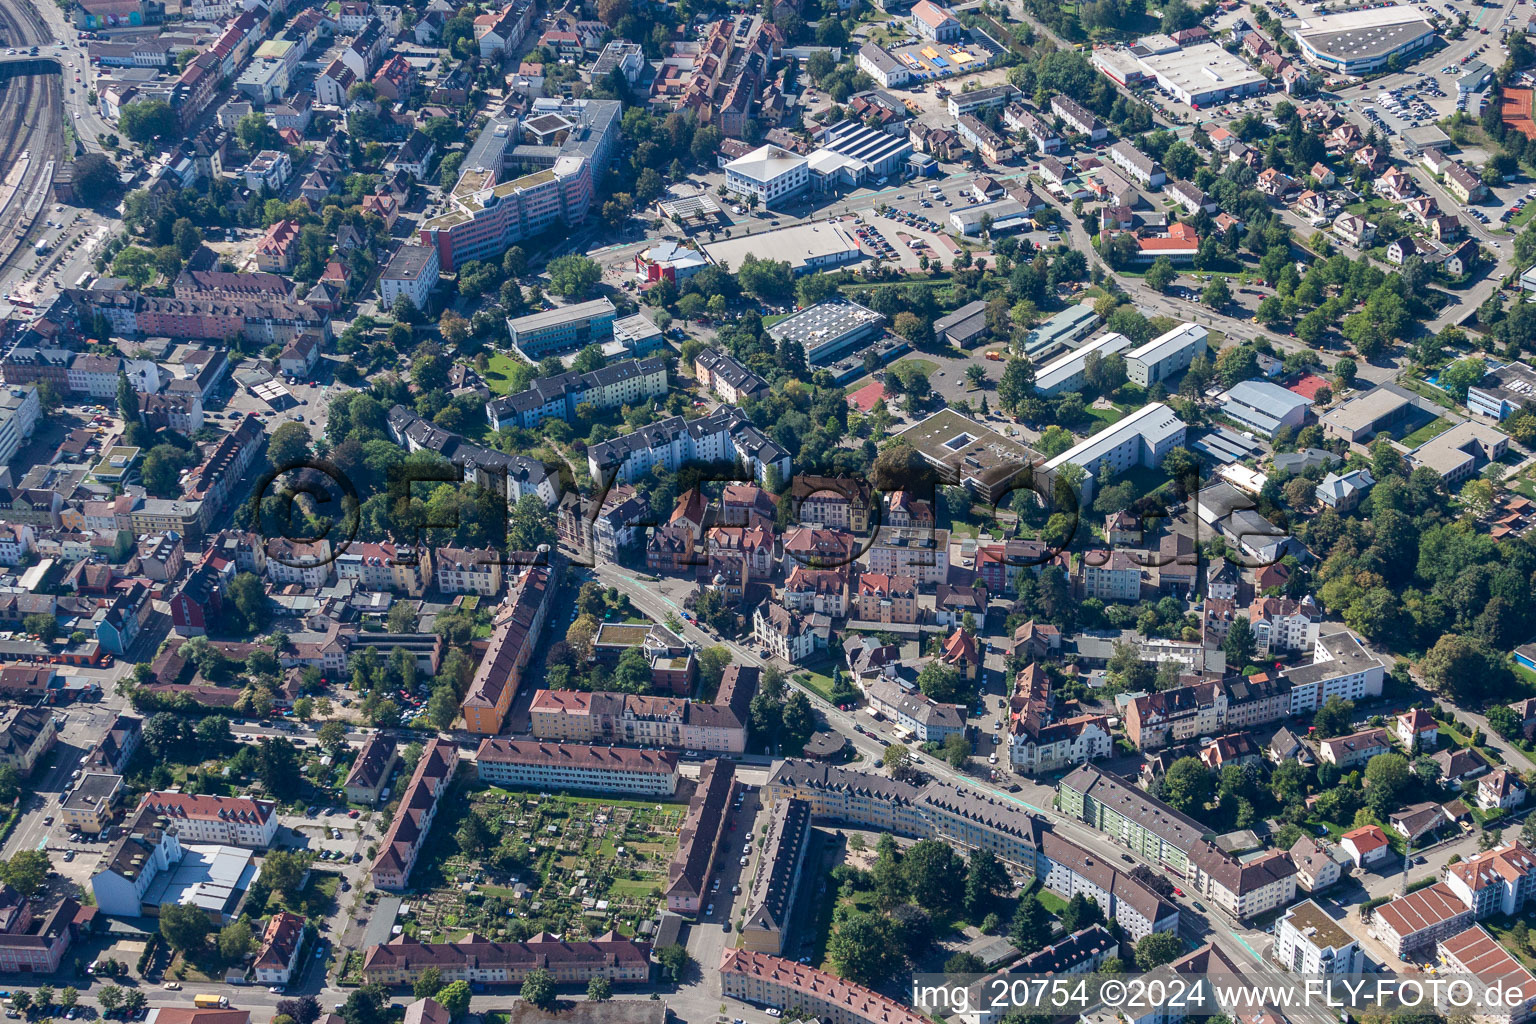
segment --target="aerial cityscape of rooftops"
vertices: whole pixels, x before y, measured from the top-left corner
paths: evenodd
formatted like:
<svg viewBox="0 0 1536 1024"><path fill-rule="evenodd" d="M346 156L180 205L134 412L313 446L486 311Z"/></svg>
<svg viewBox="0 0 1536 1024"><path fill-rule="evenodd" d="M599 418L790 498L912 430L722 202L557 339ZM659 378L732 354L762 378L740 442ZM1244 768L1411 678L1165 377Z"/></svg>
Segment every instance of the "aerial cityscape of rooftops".
<svg viewBox="0 0 1536 1024"><path fill-rule="evenodd" d="M0 0L0 998L8 1022L147 1020L152 1024L1195 1024L1536 1024L1536 0L678 0ZM1357 980L1384 996L1346 1003L1281 996ZM1459 1001L1458 983L1504 1000Z"/></svg>

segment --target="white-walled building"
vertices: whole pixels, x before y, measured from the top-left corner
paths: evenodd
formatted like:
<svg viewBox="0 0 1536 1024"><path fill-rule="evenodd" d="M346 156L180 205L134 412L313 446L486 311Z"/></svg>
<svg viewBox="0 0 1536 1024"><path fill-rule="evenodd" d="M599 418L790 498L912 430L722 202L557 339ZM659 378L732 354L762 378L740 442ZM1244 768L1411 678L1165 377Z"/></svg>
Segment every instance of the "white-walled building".
<svg viewBox="0 0 1536 1024"><path fill-rule="evenodd" d="M1362 971L1365 957L1357 941L1317 904L1309 899L1291 907L1277 925L1275 931L1274 959L1283 967L1298 974L1347 974Z"/></svg>
<svg viewBox="0 0 1536 1024"><path fill-rule="evenodd" d="M807 158L770 143L724 165L726 189L742 197L753 196L767 209L798 195L809 187L810 179Z"/></svg>

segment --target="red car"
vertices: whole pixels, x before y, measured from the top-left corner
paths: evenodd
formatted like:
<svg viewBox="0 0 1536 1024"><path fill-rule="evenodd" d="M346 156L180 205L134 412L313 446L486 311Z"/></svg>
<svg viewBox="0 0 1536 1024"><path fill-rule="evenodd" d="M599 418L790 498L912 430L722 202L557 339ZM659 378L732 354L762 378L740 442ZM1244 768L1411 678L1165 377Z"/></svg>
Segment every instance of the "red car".
<svg viewBox="0 0 1536 1024"><path fill-rule="evenodd" d="M1176 896L1183 897L1185 894L1181 888L1174 887L1173 891Z"/></svg>

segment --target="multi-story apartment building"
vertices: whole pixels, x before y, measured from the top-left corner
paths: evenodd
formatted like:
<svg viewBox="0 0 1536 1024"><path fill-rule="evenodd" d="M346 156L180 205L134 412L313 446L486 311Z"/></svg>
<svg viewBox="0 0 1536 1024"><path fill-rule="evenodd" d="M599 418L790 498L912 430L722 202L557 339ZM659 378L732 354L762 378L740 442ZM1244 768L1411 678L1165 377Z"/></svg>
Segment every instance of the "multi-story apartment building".
<svg viewBox="0 0 1536 1024"><path fill-rule="evenodd" d="M1036 477L1050 487L1057 476L1067 464L1079 467L1082 472L1080 487L1084 504L1092 500L1097 477L1106 473L1117 475L1135 466L1158 466L1169 451L1185 442L1186 426L1168 406L1162 403L1152 403L1081 442L1045 463L1039 471L1044 477Z"/></svg>
<svg viewBox="0 0 1536 1024"><path fill-rule="evenodd" d="M618 409L626 405L639 405L649 399L666 395L668 388L665 358L654 357L641 360L623 360L586 373L572 371L536 380L528 390L487 402L487 416L494 430L510 426L531 429L550 417L573 422L578 406L585 404L596 410Z"/></svg>
<svg viewBox="0 0 1536 1024"><path fill-rule="evenodd" d="M615 983L643 983L650 978L651 964L647 948L615 935L585 942L570 942L545 934L525 943L493 942L473 937L468 941L451 943L426 943L402 934L387 943L370 947L364 957L363 976L366 982L392 986L413 984L429 969L435 969L442 981L504 986L520 984L535 969L547 969L557 985L581 984L599 976Z"/></svg>
<svg viewBox="0 0 1536 1024"><path fill-rule="evenodd" d="M44 707L19 707L14 705L0 709L0 764L8 765L24 778L30 775L39 762L54 746L57 738L57 721L51 709Z"/></svg>
<svg viewBox="0 0 1536 1024"><path fill-rule="evenodd" d="M266 849L276 836L278 825L275 802L247 797L225 797L168 791L152 791L145 794L134 815L141 816L148 810L168 821L167 827L184 843L210 843Z"/></svg>
<svg viewBox="0 0 1536 1024"><path fill-rule="evenodd" d="M1304 975L1357 973L1364 968L1364 955L1357 940L1348 934L1341 925L1312 900L1306 900L1288 909L1276 927L1273 959L1288 970Z"/></svg>
<svg viewBox="0 0 1536 1024"><path fill-rule="evenodd" d="M1140 750L1153 750L1204 735L1215 735L1227 721L1228 693L1221 682L1213 681L1174 688L1137 697L1127 706L1125 719L1128 739Z"/></svg>
<svg viewBox="0 0 1536 1024"><path fill-rule="evenodd" d="M366 543L354 541L334 559L338 578L356 580L363 588L374 591L388 591L419 598L424 594L432 578L430 548L397 545L392 543Z"/></svg>
<svg viewBox="0 0 1536 1024"><path fill-rule="evenodd" d="M832 477L817 475L799 475L791 482L794 521L800 524L849 531L860 534L868 530L871 503L871 491L867 482L846 476Z"/></svg>
<svg viewBox="0 0 1536 1024"><path fill-rule="evenodd" d="M688 463L746 463L754 479L765 486L774 471L782 481L790 479L791 455L749 421L739 408L723 405L706 416L692 421L676 415L588 448L588 469L594 480L630 483L658 467L671 473Z"/></svg>
<svg viewBox="0 0 1536 1024"><path fill-rule="evenodd" d="M920 742L943 742L948 736L956 734L963 735L965 730L965 709L959 705L936 702L916 690L910 691L895 679L881 678L866 684L864 693L870 709L887 715L901 730L905 730Z"/></svg>
<svg viewBox="0 0 1536 1024"><path fill-rule="evenodd" d="M830 640L830 620L825 616L814 614L806 615L792 611L775 602L763 602L753 612L753 639L773 656L794 664L810 658L816 651L826 648Z"/></svg>
<svg viewBox="0 0 1536 1024"><path fill-rule="evenodd" d="M1092 714L1074 715L1059 719L1043 709L1028 707L1012 715L1008 728L1009 761L1016 771L1030 775L1053 771L1110 755L1113 750L1113 741L1107 716Z"/></svg>
<svg viewBox="0 0 1536 1024"><path fill-rule="evenodd" d="M1536 856L1520 842L1514 842L1450 866L1446 871L1445 884L1480 919L1496 914L1511 915L1518 914L1536 894Z"/></svg>
<svg viewBox="0 0 1536 1024"><path fill-rule="evenodd" d="M31 438L41 411L36 384L10 386L0 392L0 463L9 463L27 440Z"/></svg>
<svg viewBox="0 0 1536 1024"><path fill-rule="evenodd" d="M1296 868L1286 851L1274 850L1244 862L1226 854L1213 845L1207 845L1189 857L1194 870L1189 880L1216 905L1235 917L1247 919L1290 903L1296 895Z"/></svg>
<svg viewBox="0 0 1536 1024"><path fill-rule="evenodd" d="M548 792L576 791L662 797L675 794L678 780L677 754L667 751L640 750L623 747L546 743L493 737L482 740L475 757L479 779L494 785Z"/></svg>
<svg viewBox="0 0 1536 1024"><path fill-rule="evenodd" d="M1313 713L1331 697L1357 701L1381 695L1385 671L1382 661L1366 651L1358 639L1342 627L1334 627L1332 631L1320 633L1313 650L1313 659L1310 665L1286 669L1282 675L1291 683L1290 715L1298 716Z"/></svg>
<svg viewBox="0 0 1536 1024"><path fill-rule="evenodd" d="M1444 882L1438 882L1427 887L1396 898L1374 910L1369 931L1372 936L1386 945L1388 950L1399 957L1412 955L1432 946L1440 940L1462 932L1475 921L1473 910Z"/></svg>
<svg viewBox="0 0 1536 1024"><path fill-rule="evenodd" d="M75 940L86 928L86 919L78 902L67 896L41 919L34 917L30 900L10 889L6 895L7 905L1 907L3 924L0 928L0 972L39 976L50 975L59 970L63 959Z"/></svg>
<svg viewBox="0 0 1536 1024"><path fill-rule="evenodd" d="M1165 865L1178 874L1187 876L1192 872L1191 856L1204 848L1211 833L1205 825L1177 811L1117 777L1086 763L1065 776L1058 785L1059 805L1063 813L1115 838L1151 861Z"/></svg>
<svg viewBox="0 0 1536 1024"><path fill-rule="evenodd" d="M768 392L768 385L765 379L750 370L733 356L720 350L711 349L700 353L694 363L695 377L700 386L715 394L721 401L734 405L749 397L760 397Z"/></svg>
<svg viewBox="0 0 1536 1024"><path fill-rule="evenodd" d="M825 1024L922 1024L927 1019L917 1012L879 993L817 969L775 956L743 948L733 948L726 951L719 967L723 995L763 1006L797 1008L807 1017L813 1017Z"/></svg>
<svg viewBox="0 0 1536 1024"><path fill-rule="evenodd" d="M1323 740L1319 743L1319 754L1322 760L1335 765L1342 769L1364 764L1376 755L1391 751L1389 734L1384 729L1372 728L1347 735Z"/></svg>
<svg viewBox="0 0 1536 1024"><path fill-rule="evenodd" d="M748 709L758 681L757 669L742 668L737 672L726 671L713 703L705 704L677 698L601 692L539 690L535 693L529 711L532 735L539 740L600 744L617 744L741 754L745 749Z"/></svg>
<svg viewBox="0 0 1536 1024"><path fill-rule="evenodd" d="M303 943L305 924L304 918L288 911L277 911L268 921L253 967L257 983L270 986L286 986L292 978Z"/></svg>
<svg viewBox="0 0 1536 1024"><path fill-rule="evenodd" d="M735 791L733 763L712 758L701 766L699 780L679 832L678 845L668 864L667 883L663 892L668 910L677 913L696 913L703 908L709 882L714 872L717 857L724 848L732 795ZM739 674L742 666L732 665L726 671L727 677Z"/></svg>
<svg viewBox="0 0 1536 1024"><path fill-rule="evenodd" d="M861 621L897 624L913 624L918 621L917 580L915 576L867 572L859 575L856 600L856 615Z"/></svg>
<svg viewBox="0 0 1536 1024"><path fill-rule="evenodd" d="M1256 657L1267 658L1276 653L1298 652L1310 655L1319 635L1322 613L1315 603L1308 597L1298 601L1280 598L1258 598L1249 606L1248 617L1254 636Z"/></svg>
<svg viewBox="0 0 1536 1024"><path fill-rule="evenodd" d="M493 548L471 549L440 547L435 550L433 561L435 587L444 594L473 593L493 598L500 592L502 581L502 566L503 554Z"/></svg>
<svg viewBox="0 0 1536 1024"><path fill-rule="evenodd" d="M869 571L876 574L913 577L920 585L930 585L948 581L948 565L949 531L917 528L882 529L866 553Z"/></svg>
<svg viewBox="0 0 1536 1024"><path fill-rule="evenodd" d="M510 603L497 616L486 650L478 664L461 706L467 730L482 735L494 735L500 732L513 698L520 687L522 674L541 638L547 617L551 587L551 570L547 565L531 565L516 580Z"/></svg>
<svg viewBox="0 0 1536 1024"><path fill-rule="evenodd" d="M345 781L343 789L349 802L377 806L384 797L394 766L399 763L396 742L382 731L375 731L370 735L361 748Z"/></svg>
<svg viewBox="0 0 1536 1024"><path fill-rule="evenodd" d="M1095 900L1107 919L1117 921L1133 943L1153 932L1178 932L1179 908L1140 881L1052 831L1047 831L1041 836L1039 874L1043 885L1067 899L1080 894Z"/></svg>
<svg viewBox="0 0 1536 1024"><path fill-rule="evenodd" d="M813 569L796 563L787 577L782 592L782 604L791 611L822 614L832 618L840 618L851 614L849 598L848 573L842 569Z"/></svg>
<svg viewBox="0 0 1536 1024"><path fill-rule="evenodd" d="M999 858L1032 874L1037 862L1041 821L1016 805L971 789L935 781L921 787L817 762L788 760L776 763L764 791L769 805L786 798L804 799L811 807L814 818L915 838L937 838L965 850L985 848Z"/></svg>
<svg viewBox="0 0 1536 1024"><path fill-rule="evenodd" d="M1085 552L1082 559L1082 573L1084 596L1105 601L1135 602L1140 599L1143 567L1129 550L1117 549L1108 550L1097 549Z"/></svg>
<svg viewBox="0 0 1536 1024"><path fill-rule="evenodd" d="M741 932L743 948L761 953L779 954L787 939L811 835L811 814L809 806L803 801L789 799L776 802L768 813L768 820L763 829L762 853L756 873L746 894Z"/></svg>
<svg viewBox="0 0 1536 1024"><path fill-rule="evenodd" d="M60 817L66 827L91 836L99 835L110 825L123 792L123 779L121 775L91 772L85 775L60 803Z"/></svg>
<svg viewBox="0 0 1536 1024"><path fill-rule="evenodd" d="M454 743L434 737L426 746L401 796L396 814L379 846L378 854L369 871L375 888L396 891L406 888L420 850L427 837L438 810L440 798L451 782L458 762L458 748Z"/></svg>

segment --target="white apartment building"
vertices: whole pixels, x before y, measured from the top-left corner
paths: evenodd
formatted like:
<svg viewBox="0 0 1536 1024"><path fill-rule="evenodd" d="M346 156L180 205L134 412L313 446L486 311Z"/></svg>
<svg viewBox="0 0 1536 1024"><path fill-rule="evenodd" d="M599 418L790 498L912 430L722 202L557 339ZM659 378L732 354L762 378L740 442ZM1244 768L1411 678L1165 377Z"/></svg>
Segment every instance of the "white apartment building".
<svg viewBox="0 0 1536 1024"><path fill-rule="evenodd" d="M1185 323L1130 351L1126 356L1127 375L1131 382L1147 387L1157 382L1164 381L1188 368L1194 359L1207 351L1208 332L1205 327L1192 323Z"/></svg>
<svg viewBox="0 0 1536 1024"><path fill-rule="evenodd" d="M1488 851L1448 867L1444 884L1480 919L1497 914L1510 915L1518 914L1531 900L1536 891L1536 856L1520 842L1513 842L1497 849Z"/></svg>
<svg viewBox="0 0 1536 1024"><path fill-rule="evenodd" d="M436 246L402 245L391 258L380 275L381 308L388 310L402 294L419 310L426 310L429 295L439 282L440 262Z"/></svg>
<svg viewBox="0 0 1536 1024"><path fill-rule="evenodd" d="M271 844L278 827L275 802L244 797L224 797L168 791L150 791L139 804L138 816L147 808L167 819L167 827L184 843L209 843L265 849Z"/></svg>
<svg viewBox="0 0 1536 1024"><path fill-rule="evenodd" d="M1317 904L1310 899L1290 907L1275 929L1274 959L1283 967L1298 974L1350 974L1363 970L1364 956L1357 941Z"/></svg>
<svg viewBox="0 0 1536 1024"><path fill-rule="evenodd" d="M1284 675L1292 684L1289 714L1296 716L1313 713L1335 695L1346 700L1359 701L1367 697L1380 696L1385 673L1383 662L1367 652L1354 636L1345 630L1336 628L1334 632L1321 634L1314 645L1312 664L1285 670Z"/></svg>
<svg viewBox="0 0 1536 1024"><path fill-rule="evenodd" d="M1114 476L1134 466L1156 467L1173 448L1182 444L1186 435L1186 424L1164 403L1151 403L1135 413L1099 432L1045 463L1041 470L1042 480L1050 486L1064 465L1072 464L1082 468L1081 500L1085 505L1093 500L1096 478L1106 472Z"/></svg>
<svg viewBox="0 0 1536 1024"><path fill-rule="evenodd" d="M0 464L9 464L25 442L31 438L41 411L37 387L33 384L8 386L0 394Z"/></svg>
<svg viewBox="0 0 1536 1024"><path fill-rule="evenodd" d="M1194 886L1220 907L1238 918L1247 919L1276 908L1288 905L1296 895L1296 869L1286 852L1277 850L1245 862L1240 862L1211 845L1192 854L1189 859L1194 872L1189 877Z"/></svg>
<svg viewBox="0 0 1536 1024"><path fill-rule="evenodd" d="M618 483L630 483L659 466L669 472L688 462L744 462L760 484L766 484L770 470L777 470L782 481L790 479L791 455L751 423L738 408L723 405L702 419L685 420L680 416L670 417L588 448L588 468L593 479Z"/></svg>
<svg viewBox="0 0 1536 1024"><path fill-rule="evenodd" d="M576 791L670 798L676 791L679 777L677 753L671 751L513 740L494 737L483 740L476 753L478 778L494 785L530 789L551 793Z"/></svg>

